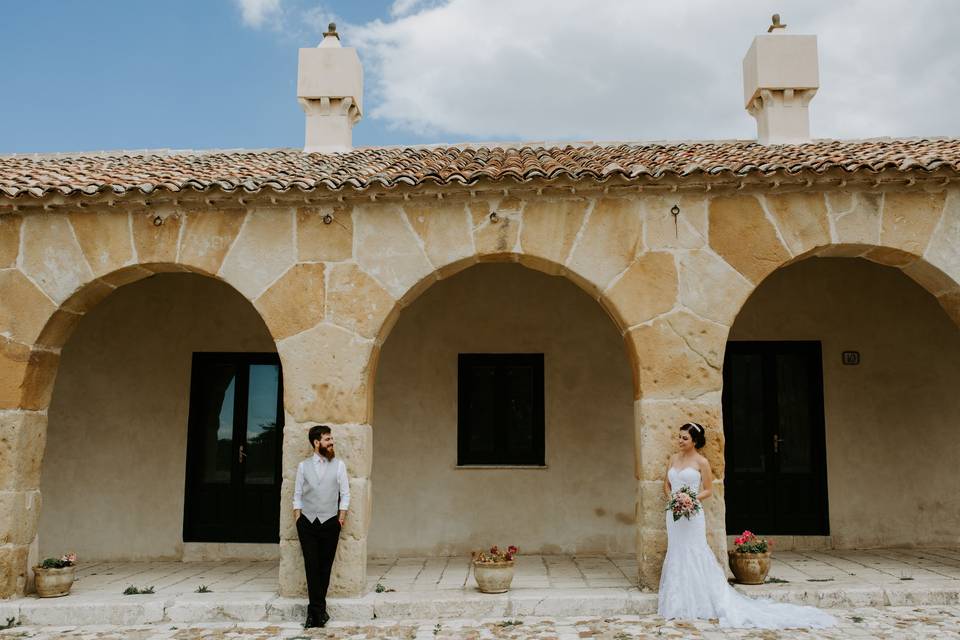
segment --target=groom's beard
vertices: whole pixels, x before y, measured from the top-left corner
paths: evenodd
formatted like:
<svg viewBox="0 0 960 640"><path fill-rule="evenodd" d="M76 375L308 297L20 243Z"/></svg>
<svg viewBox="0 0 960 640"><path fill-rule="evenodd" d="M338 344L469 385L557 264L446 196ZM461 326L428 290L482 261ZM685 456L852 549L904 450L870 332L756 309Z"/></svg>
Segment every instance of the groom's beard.
<svg viewBox="0 0 960 640"><path fill-rule="evenodd" d="M335 454L334 446L326 447L318 444L318 453L322 456L328 460L332 460L334 458Z"/></svg>

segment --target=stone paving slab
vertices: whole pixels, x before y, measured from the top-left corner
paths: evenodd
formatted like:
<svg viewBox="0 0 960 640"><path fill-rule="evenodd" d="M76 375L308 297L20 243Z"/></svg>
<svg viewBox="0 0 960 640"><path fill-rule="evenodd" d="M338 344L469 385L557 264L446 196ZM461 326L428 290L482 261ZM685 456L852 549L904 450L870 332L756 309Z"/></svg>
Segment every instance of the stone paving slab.
<svg viewBox="0 0 960 640"><path fill-rule="evenodd" d="M828 638L832 639L869 638L899 639L960 638L960 606L937 607L895 607L838 609L831 612L840 620L837 627L824 630L793 629L776 631L720 628L712 621L666 621L653 615L597 617L517 617L474 619L436 619L413 622L378 620L360 624L335 620L325 629L304 630L297 623L230 623L127 625L66 626L54 627L18 626L0 631L0 640L27 638L42 640L69 638L92 640L263 640L271 639L302 640L317 638L344 640L460 640L568 640L590 638L601 640L626 640L636 638L685 638L711 640L726 638L753 640Z"/></svg>
<svg viewBox="0 0 960 640"><path fill-rule="evenodd" d="M338 619L360 622L378 619L405 620L530 616L579 615L606 616L647 614L656 612L656 593L642 592L636 585L636 560L631 557L584 556L520 556L511 592L499 595L481 594L476 590L466 557L371 560L366 594L359 598L331 598L330 611ZM282 598L277 595L277 561L235 562L191 562L97 563L78 566L78 579L70 596L56 599L24 598L0 602L0 623L10 617L30 625L97 624L127 625L161 623L188 624L202 622L292 622L305 616L305 600ZM960 552L950 549L879 549L858 551L793 551L777 553L771 574L778 581L758 586L735 585L740 591L750 596L829 608L942 605L960 605ZM155 587L155 594L123 596L123 589L129 585ZM211 588L210 593L195 593L201 584Z"/></svg>
<svg viewBox="0 0 960 640"><path fill-rule="evenodd" d="M520 616L613 616L654 614L657 607L657 595L633 589L516 589L504 594L482 594L475 591L441 591L398 593L371 593L361 598L330 598L329 612L337 619L355 621L502 618ZM269 593L235 593L183 594L171 597L159 594L116 597L106 597L96 594L45 600L30 598L0 602L0 621L12 618L28 625L130 625L163 623L188 624L203 622L294 622L305 617L305 600L285 598ZM959 589L912 588L884 589L872 586L857 588L791 588L787 585L765 585L757 588L737 585L737 589L751 596L828 608L943 605L960 606Z"/></svg>

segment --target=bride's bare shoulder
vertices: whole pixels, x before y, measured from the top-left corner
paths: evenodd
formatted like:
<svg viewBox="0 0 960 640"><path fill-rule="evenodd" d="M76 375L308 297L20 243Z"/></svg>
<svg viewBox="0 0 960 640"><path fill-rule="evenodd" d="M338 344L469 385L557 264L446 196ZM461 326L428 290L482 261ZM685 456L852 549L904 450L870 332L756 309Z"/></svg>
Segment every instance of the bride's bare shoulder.
<svg viewBox="0 0 960 640"><path fill-rule="evenodd" d="M701 470L703 469L710 468L710 464L706 457L701 454L697 454L697 458L696 459L699 466Z"/></svg>

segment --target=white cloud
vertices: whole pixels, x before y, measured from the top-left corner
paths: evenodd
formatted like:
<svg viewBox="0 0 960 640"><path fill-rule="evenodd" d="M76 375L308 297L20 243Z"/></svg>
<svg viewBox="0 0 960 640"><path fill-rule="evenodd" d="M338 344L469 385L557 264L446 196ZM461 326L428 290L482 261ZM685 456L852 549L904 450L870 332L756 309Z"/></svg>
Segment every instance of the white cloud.
<svg viewBox="0 0 960 640"><path fill-rule="evenodd" d="M270 18L279 15L281 0L236 0L241 12L243 22L248 26L255 28L260 28Z"/></svg>
<svg viewBox="0 0 960 640"><path fill-rule="evenodd" d="M604 0L449 0L445 3L394 0L392 19L354 27L346 44L358 47L366 66L368 115L400 128L436 137L621 140L755 137L755 124L743 109L740 64L754 34L764 32L771 14L780 10L790 33L816 33L820 39L821 89L811 104L813 136L849 138L885 135L960 135L960 121L953 106L960 98L955 69L960 68L960 47L956 47L954 31L960 22L960 3L953 0L915 0L909 3L856 0L754 1L690 0L683 2L616 2Z"/></svg>
<svg viewBox="0 0 960 640"><path fill-rule="evenodd" d="M444 5L449 0L394 0L390 8L390 15L395 18L405 16L415 12L419 12L426 9Z"/></svg>
<svg viewBox="0 0 960 640"><path fill-rule="evenodd" d="M405 15L409 13L416 8L417 5L421 3L421 0L394 0L390 10L391 15L395 17Z"/></svg>

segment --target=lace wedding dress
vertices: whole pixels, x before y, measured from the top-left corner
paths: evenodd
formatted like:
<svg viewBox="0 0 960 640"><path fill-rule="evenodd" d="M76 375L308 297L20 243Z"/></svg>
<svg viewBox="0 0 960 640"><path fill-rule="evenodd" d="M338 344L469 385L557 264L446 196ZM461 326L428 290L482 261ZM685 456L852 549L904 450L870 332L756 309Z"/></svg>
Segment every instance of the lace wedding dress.
<svg viewBox="0 0 960 640"><path fill-rule="evenodd" d="M663 566L660 584L658 613L665 618L690 619L719 619L720 627L749 627L775 629L807 627L822 628L838 624L833 617L817 608L774 602L764 599L753 599L739 593L728 584L724 570L717 561L706 540L704 515L702 511L690 519L682 518L674 522L671 512L666 513L668 548ZM675 491L685 485L699 492L700 474L696 468L688 467L680 470L669 469L668 474L671 490Z"/></svg>

